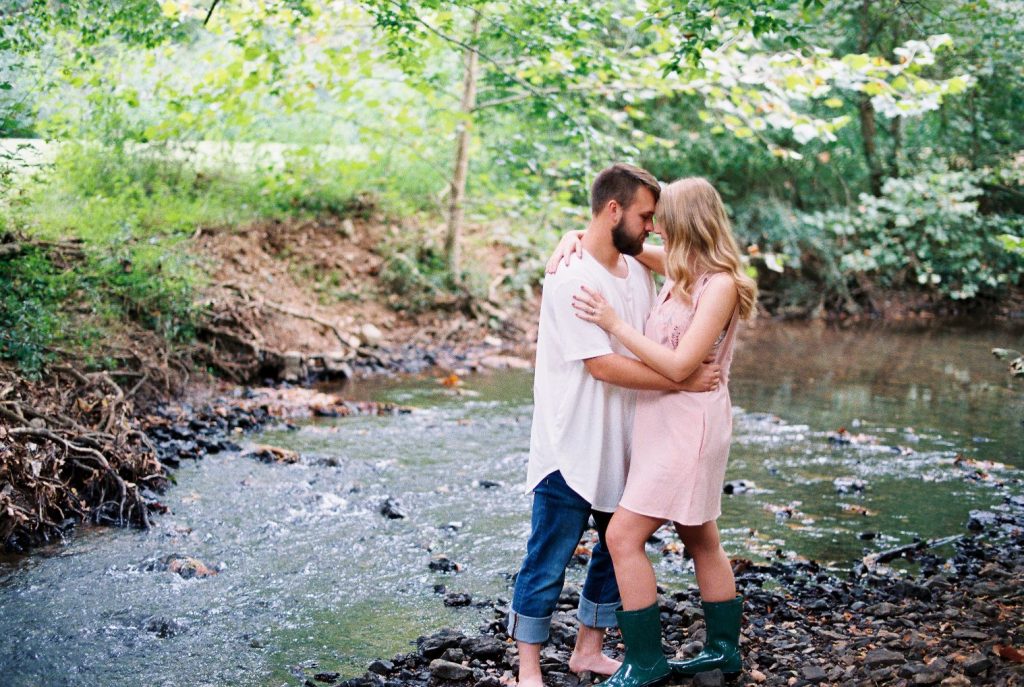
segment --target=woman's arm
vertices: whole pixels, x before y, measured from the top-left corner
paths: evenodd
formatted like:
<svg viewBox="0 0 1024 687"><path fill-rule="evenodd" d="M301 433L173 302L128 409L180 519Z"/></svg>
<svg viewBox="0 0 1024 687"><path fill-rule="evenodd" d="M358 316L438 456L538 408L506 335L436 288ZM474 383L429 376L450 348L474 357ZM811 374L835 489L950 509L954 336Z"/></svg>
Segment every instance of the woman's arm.
<svg viewBox="0 0 1024 687"><path fill-rule="evenodd" d="M647 268L661 275L666 275L665 250L664 246L649 246L645 245L641 254L636 256L636 259Z"/></svg>
<svg viewBox="0 0 1024 687"><path fill-rule="evenodd" d="M711 350L714 343L731 318L738 299L735 283L730 279L713 279L707 286L691 323L674 350L650 339L620 319L601 294L583 285L583 295L574 295L573 306L580 318L597 324L616 337L645 364L671 380L679 382L689 377Z"/></svg>
<svg viewBox="0 0 1024 687"><path fill-rule="evenodd" d="M562 263L568 266L574 254L582 257L582 238L585 233L584 231L570 231L562 237L546 264L545 271L550 274L555 274ZM662 275L666 275L665 258L665 250L663 246L645 246L642 253L635 258L649 269Z"/></svg>
<svg viewBox="0 0 1024 687"><path fill-rule="evenodd" d="M545 268L546 273L553 274L557 272L559 265L564 261L565 266L569 265L572 255L576 254L582 257L582 238L585 232L581 231L570 231L562 237L548 261Z"/></svg>

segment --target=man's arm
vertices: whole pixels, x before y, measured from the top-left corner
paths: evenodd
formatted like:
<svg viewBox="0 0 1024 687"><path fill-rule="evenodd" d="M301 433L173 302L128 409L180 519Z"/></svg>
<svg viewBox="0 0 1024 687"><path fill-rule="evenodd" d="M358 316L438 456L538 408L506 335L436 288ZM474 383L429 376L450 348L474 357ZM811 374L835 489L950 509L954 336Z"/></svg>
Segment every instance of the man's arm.
<svg viewBox="0 0 1024 687"><path fill-rule="evenodd" d="M718 364L702 364L692 375L682 382L674 382L648 367L640 361L617 354L609 354L583 360L587 370L595 379L621 387L640 390L669 391L695 391L700 392L709 391L718 386L721 369Z"/></svg>

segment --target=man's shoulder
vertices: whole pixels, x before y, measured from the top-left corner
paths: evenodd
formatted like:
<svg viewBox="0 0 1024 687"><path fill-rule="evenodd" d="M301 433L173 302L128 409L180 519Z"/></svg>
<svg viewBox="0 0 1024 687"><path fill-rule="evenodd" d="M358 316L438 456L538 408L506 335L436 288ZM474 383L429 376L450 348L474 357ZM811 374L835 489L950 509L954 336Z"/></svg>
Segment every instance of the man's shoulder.
<svg viewBox="0 0 1024 687"><path fill-rule="evenodd" d="M561 264L555 273L549 273L545 276L544 285L545 290L557 288L566 284L578 284L593 277L593 273L585 259L573 257L569 265Z"/></svg>

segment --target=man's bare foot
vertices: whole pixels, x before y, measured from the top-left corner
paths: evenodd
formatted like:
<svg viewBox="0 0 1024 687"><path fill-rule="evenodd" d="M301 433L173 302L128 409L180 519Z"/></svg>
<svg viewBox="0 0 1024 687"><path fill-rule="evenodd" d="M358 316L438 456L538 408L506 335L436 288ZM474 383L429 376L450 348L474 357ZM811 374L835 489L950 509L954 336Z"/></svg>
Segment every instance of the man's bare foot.
<svg viewBox="0 0 1024 687"><path fill-rule="evenodd" d="M611 658L600 652L593 654L579 654L575 651L570 658L569 663L570 670L575 673L591 672L595 674L607 676L614 674L621 667L621 662Z"/></svg>
<svg viewBox="0 0 1024 687"><path fill-rule="evenodd" d="M513 682L512 685L517 685L517 687L543 687L543 681L540 675L536 676L526 677L521 677L517 683Z"/></svg>

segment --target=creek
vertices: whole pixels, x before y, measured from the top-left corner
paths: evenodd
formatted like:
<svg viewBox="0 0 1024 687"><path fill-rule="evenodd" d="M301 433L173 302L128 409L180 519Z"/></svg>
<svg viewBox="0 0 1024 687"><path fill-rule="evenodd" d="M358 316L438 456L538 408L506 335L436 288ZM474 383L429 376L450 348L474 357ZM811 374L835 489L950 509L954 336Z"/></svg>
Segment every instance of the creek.
<svg viewBox="0 0 1024 687"><path fill-rule="evenodd" d="M530 498L522 490L529 443L532 375L524 372L497 372L466 377L459 388L446 388L432 376L358 382L341 390L347 398L396 402L416 408L411 414L314 420L243 439L294 449L303 454L299 464L267 464L225 453L181 466L165 501L171 510L149 532L81 527L66 543L28 556L0 557L0 683L12 687L35 685L294 685L312 661L322 670L358 675L372 659L410 650L413 639L447 625L471 633L493 616L490 606L445 607L438 587L502 605L510 598L509 577L518 567L528 532ZM988 351L994 346L1024 349L1024 335L1018 330L943 325L841 329L767 323L743 336L733 369L734 439L727 479L733 483L719 522L728 554L752 560L807 558L843 571L866 555L915 540L963 533L971 510L984 510L1002 501L991 485L1001 482L1024 494L1024 389ZM650 549L661 583L669 589L692 583L692 572L667 529ZM153 564L170 553L195 557L221 570L213 577L185 579ZM406 518L386 519L379 508L386 498L397 499ZM429 563L442 555L460 564L460 572L435 572ZM583 566L570 567L569 582L580 582Z"/></svg>

